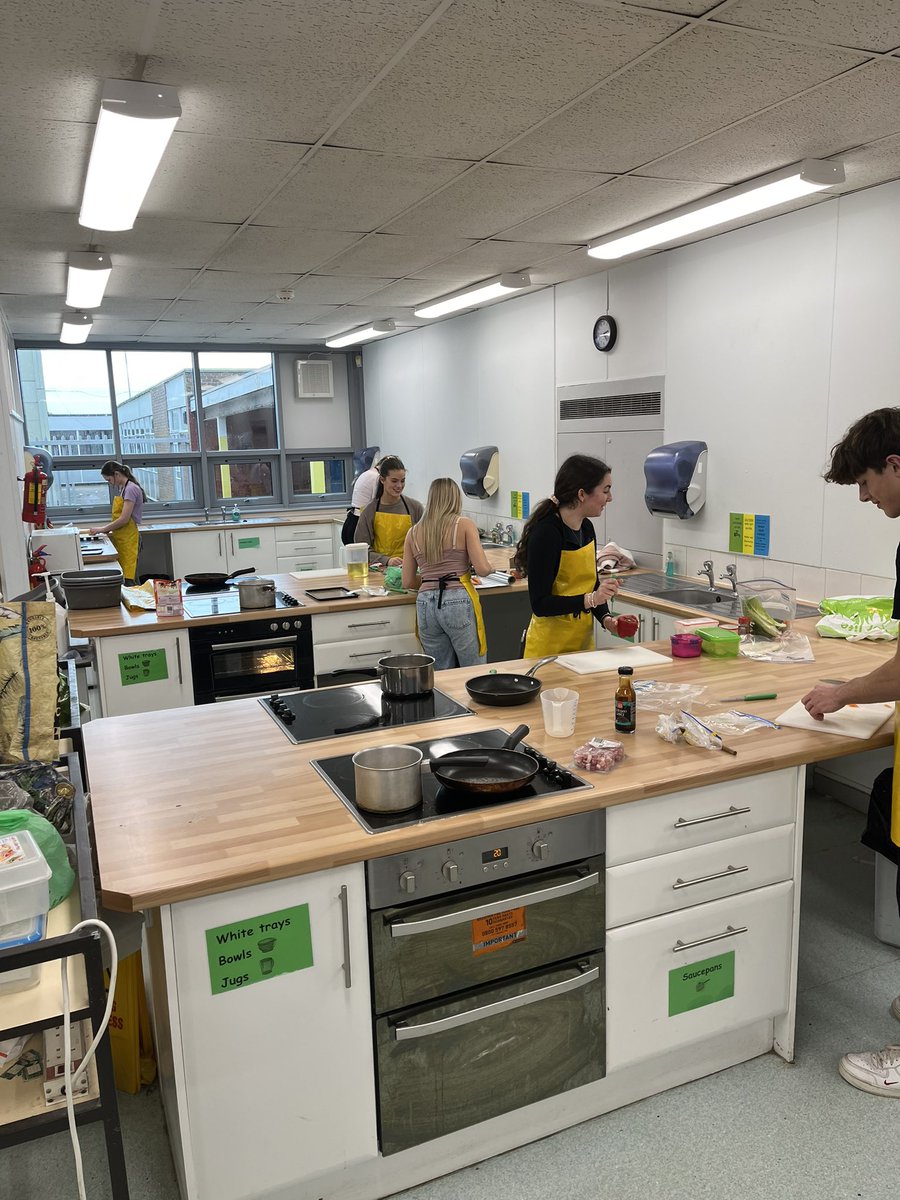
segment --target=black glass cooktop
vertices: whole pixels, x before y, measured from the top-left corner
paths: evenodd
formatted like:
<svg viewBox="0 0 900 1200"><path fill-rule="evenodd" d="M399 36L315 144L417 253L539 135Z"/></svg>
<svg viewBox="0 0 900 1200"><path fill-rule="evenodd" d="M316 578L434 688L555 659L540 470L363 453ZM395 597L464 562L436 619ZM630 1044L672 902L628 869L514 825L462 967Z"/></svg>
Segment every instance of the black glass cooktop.
<svg viewBox="0 0 900 1200"><path fill-rule="evenodd" d="M443 719L472 714L471 710L438 690L425 695L405 698L393 698L384 694L379 681L348 686L328 687L310 691L271 695L259 701L267 711L279 724L286 735L296 744L375 729Z"/></svg>
<svg viewBox="0 0 900 1200"><path fill-rule="evenodd" d="M352 753L310 762L367 831L373 833L447 817L489 806L494 807L503 803L517 803L525 799L571 790L584 790L592 787L567 769L524 743L515 748L531 755L538 761L539 769L531 782L515 792L493 796L483 793L467 793L443 788L428 768L422 770L423 803L408 812L384 814L361 811L357 805ZM508 735L508 730L496 728L423 741L404 741L404 745L411 745L421 750L426 759L435 758L454 750L502 747ZM363 747L356 745L354 751Z"/></svg>

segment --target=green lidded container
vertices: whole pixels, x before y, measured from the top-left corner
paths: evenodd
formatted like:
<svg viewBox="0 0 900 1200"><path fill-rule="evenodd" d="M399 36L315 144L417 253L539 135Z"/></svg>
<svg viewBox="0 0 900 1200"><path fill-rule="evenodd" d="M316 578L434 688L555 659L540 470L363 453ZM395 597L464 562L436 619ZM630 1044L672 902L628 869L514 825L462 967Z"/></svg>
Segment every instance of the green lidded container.
<svg viewBox="0 0 900 1200"><path fill-rule="evenodd" d="M738 656L740 640L738 634L734 631L715 626L698 628L694 632L701 638L701 652L717 657L726 658Z"/></svg>

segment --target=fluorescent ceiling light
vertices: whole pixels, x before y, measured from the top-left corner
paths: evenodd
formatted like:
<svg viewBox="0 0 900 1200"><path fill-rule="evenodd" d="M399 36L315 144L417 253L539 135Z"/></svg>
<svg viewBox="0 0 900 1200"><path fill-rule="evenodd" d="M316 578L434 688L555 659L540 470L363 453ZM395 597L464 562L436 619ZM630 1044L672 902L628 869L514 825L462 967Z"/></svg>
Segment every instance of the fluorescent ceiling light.
<svg viewBox="0 0 900 1200"><path fill-rule="evenodd" d="M104 82L100 109L88 167L79 219L80 225L93 229L117 231L131 229L181 112L176 91L173 87L126 80L109 80Z"/></svg>
<svg viewBox="0 0 900 1200"><path fill-rule="evenodd" d="M112 268L112 262L108 254L97 251L70 253L68 261L66 304L74 309L93 309L100 307Z"/></svg>
<svg viewBox="0 0 900 1200"><path fill-rule="evenodd" d="M369 326L326 340L326 346L330 348L338 348L372 339L393 332L395 328L395 322L391 320L377 321Z"/></svg>
<svg viewBox="0 0 900 1200"><path fill-rule="evenodd" d="M91 332L93 322L90 314L79 312L65 312L63 316L59 342L67 344L80 344L86 341Z"/></svg>
<svg viewBox="0 0 900 1200"><path fill-rule="evenodd" d="M468 288L414 310L416 316L423 318L435 318L455 311L478 306L486 302L506 295L511 292L531 286L530 276L526 273L502 274L498 279Z"/></svg>
<svg viewBox="0 0 900 1200"><path fill-rule="evenodd" d="M799 164L721 192L711 197L672 211L661 218L652 218L590 244L587 253L599 259L615 259L687 237L694 233L721 225L844 182L843 165L837 161L805 160Z"/></svg>

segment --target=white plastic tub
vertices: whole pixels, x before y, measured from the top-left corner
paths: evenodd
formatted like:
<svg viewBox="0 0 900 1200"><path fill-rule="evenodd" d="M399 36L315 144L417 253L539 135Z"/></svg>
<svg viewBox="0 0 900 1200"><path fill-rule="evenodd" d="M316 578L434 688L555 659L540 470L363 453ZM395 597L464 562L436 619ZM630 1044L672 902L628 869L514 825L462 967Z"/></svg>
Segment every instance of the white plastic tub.
<svg viewBox="0 0 900 1200"><path fill-rule="evenodd" d="M0 927L31 919L49 911L49 881L51 874L50 868L31 834L26 830L0 835Z"/></svg>
<svg viewBox="0 0 900 1200"><path fill-rule="evenodd" d="M41 940L46 935L47 913L42 913L28 919L0 927L0 951L23 948ZM0 972L0 995L9 992L26 990L35 986L40 982L42 963L35 963L14 970Z"/></svg>

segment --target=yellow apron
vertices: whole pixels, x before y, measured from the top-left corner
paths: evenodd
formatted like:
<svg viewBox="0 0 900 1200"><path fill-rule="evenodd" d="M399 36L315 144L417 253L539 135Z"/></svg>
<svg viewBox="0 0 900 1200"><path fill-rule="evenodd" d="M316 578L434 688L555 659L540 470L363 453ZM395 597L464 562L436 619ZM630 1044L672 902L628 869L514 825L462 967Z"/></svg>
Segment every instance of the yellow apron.
<svg viewBox="0 0 900 1200"><path fill-rule="evenodd" d="M586 610L580 613L544 617L532 615L526 635L523 657L530 658L587 650L591 644L594 617ZM578 550L562 550L560 557L560 564L552 589L552 595L582 596L594 590L597 576L595 545L593 541Z"/></svg>
<svg viewBox="0 0 900 1200"><path fill-rule="evenodd" d="M471 599L474 611L478 635L479 655L485 655L487 651L486 638L481 605L479 596L471 581L471 571L459 577L460 581Z"/></svg>
<svg viewBox="0 0 900 1200"><path fill-rule="evenodd" d="M411 517L408 511L402 514L390 513L383 513L376 510L373 521L374 544L372 548L376 553L384 555L386 559L393 557L402 559L406 536L412 525Z"/></svg>
<svg viewBox="0 0 900 1200"><path fill-rule="evenodd" d="M139 546L139 533L137 525L131 518L126 525L109 533L109 537L117 552L121 569L126 580L135 580ZM112 502L112 520L116 521L123 511L124 501L122 496L116 495Z"/></svg>
<svg viewBox="0 0 900 1200"><path fill-rule="evenodd" d="M892 792L891 841L896 845L900 847L900 703L895 703L894 742L894 750Z"/></svg>

